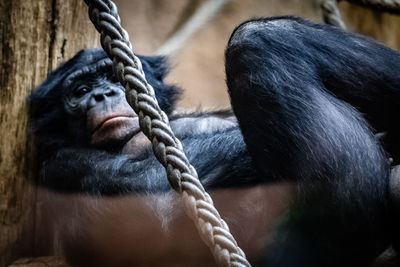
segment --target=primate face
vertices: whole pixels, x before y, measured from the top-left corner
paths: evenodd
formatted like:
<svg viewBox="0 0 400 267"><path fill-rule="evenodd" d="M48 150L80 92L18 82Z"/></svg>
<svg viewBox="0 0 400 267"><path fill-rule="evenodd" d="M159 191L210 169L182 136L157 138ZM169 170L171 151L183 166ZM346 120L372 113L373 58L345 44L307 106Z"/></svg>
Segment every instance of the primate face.
<svg viewBox="0 0 400 267"><path fill-rule="evenodd" d="M126 101L125 90L119 83L113 73L111 60L107 58L103 50L82 50L70 60L63 64L49 76L47 80L30 96L32 107L31 115L36 124L34 127L41 129L47 127L47 131L57 136L61 143L84 146L116 151L121 149L125 143L139 132L138 117ZM180 94L180 89L173 85L164 83L164 78L168 71L165 59L161 57L153 57L139 56L147 80L153 87L160 107L168 114L174 109L176 101ZM45 147L47 142L43 139Z"/></svg>
<svg viewBox="0 0 400 267"><path fill-rule="evenodd" d="M136 134L140 131L138 122L138 118L136 114L126 101L124 88L113 78L111 67L109 62L100 59L100 62L95 62L92 66L88 66L84 71L80 70L71 74L66 79L64 87L65 92L64 101L64 106L69 115L69 122L73 130L77 130L73 125L84 127L87 138L91 146L106 148L119 147L124 144ZM106 65L100 70L102 64Z"/></svg>

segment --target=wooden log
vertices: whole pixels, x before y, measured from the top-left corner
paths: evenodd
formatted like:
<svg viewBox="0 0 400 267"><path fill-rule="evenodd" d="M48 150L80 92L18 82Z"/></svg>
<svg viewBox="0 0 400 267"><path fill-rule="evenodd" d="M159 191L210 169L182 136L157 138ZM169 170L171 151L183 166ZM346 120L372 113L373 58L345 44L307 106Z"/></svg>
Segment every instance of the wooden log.
<svg viewBox="0 0 400 267"><path fill-rule="evenodd" d="M17 258L34 254L35 234L35 215L38 211L35 204L35 188L33 184L35 173L31 142L27 138L27 111L26 98L32 89L39 85L51 70L82 48L98 46L98 36L88 19L86 4L81 0L37 0L33 1L11 0L0 0L0 256L0 266L7 266Z"/></svg>
<svg viewBox="0 0 400 267"><path fill-rule="evenodd" d="M70 265L66 264L62 259L55 257L39 257L35 258L26 258L20 259L8 266L10 267L70 267Z"/></svg>

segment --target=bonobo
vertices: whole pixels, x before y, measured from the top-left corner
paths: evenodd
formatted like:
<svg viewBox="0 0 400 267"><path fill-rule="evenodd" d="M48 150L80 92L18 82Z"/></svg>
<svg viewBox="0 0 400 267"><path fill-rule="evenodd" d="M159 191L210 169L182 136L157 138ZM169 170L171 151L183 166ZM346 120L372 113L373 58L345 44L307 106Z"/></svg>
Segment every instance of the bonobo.
<svg viewBox="0 0 400 267"><path fill-rule="evenodd" d="M205 187L213 192L225 188L247 188L284 183L293 185L293 194L286 211L278 221L273 235L265 240L260 253L251 259L254 264L264 266L365 266L392 243L392 222L388 195L389 157L399 162L399 131L394 120L400 113L398 93L400 86L400 56L396 52L360 35L350 34L326 25L318 25L293 17L276 17L248 21L238 26L231 36L226 51L226 72L228 89L235 117L228 111L179 114L173 111L181 89L163 82L167 69L164 59L159 57L140 57L147 79L154 88L159 104L169 115L172 128L182 141L184 149ZM137 117L125 101L123 89L116 81L112 73L111 62L101 50L84 50L58 68L30 97L32 126L35 134L41 166L39 184L56 192L69 193L83 193L96 196L157 194L170 191L164 171L151 152L149 144L139 131ZM375 133L384 133L384 137L378 141ZM257 218L240 218L251 221Z"/></svg>
<svg viewBox="0 0 400 267"><path fill-rule="evenodd" d="M163 168L156 160L140 132L138 118L125 99L124 89L113 76L111 62L102 50L83 50L51 74L48 78L30 97L32 120L37 142L39 158L43 163L39 180L40 184L62 192L83 192L102 195L113 195L131 192L149 192L169 189L168 182L165 178ZM246 174L242 168L230 167L242 162L249 169L250 159L242 156L247 152L231 112L225 111L197 114L171 116L171 123L176 132L177 137L182 139L190 160L194 162L205 183L216 186L237 181L242 183L241 178ZM147 80L154 88L160 107L170 115L181 90L174 86L162 83L167 70L163 57L140 57ZM210 147L218 143L219 146L210 151ZM220 166L219 162L227 162L226 166ZM237 153L231 153L233 148Z"/></svg>

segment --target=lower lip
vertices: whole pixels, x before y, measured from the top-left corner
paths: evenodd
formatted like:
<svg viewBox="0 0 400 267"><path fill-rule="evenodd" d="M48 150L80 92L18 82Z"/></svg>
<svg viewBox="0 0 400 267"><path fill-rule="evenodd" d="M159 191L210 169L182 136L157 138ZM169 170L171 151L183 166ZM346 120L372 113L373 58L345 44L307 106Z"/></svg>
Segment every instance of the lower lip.
<svg viewBox="0 0 400 267"><path fill-rule="evenodd" d="M132 119L131 117L115 117L110 119L109 119L104 122L100 128L113 124L120 123L120 122L124 122L124 121Z"/></svg>

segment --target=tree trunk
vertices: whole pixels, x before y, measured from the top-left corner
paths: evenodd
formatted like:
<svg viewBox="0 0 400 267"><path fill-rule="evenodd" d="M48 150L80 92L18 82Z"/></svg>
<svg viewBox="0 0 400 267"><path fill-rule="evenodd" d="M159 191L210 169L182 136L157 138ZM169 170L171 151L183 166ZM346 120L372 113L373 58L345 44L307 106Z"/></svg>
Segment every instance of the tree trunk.
<svg viewBox="0 0 400 267"><path fill-rule="evenodd" d="M6 266L18 258L31 255L34 249L35 237L35 214L38 208L35 204L35 188L33 184L35 175L31 144L27 138L27 111L26 98L32 89L39 85L56 66L70 57L79 50L84 48L98 46L98 35L88 19L86 6L83 0L37 0L33 1L13 0L0 0L0 266Z"/></svg>

